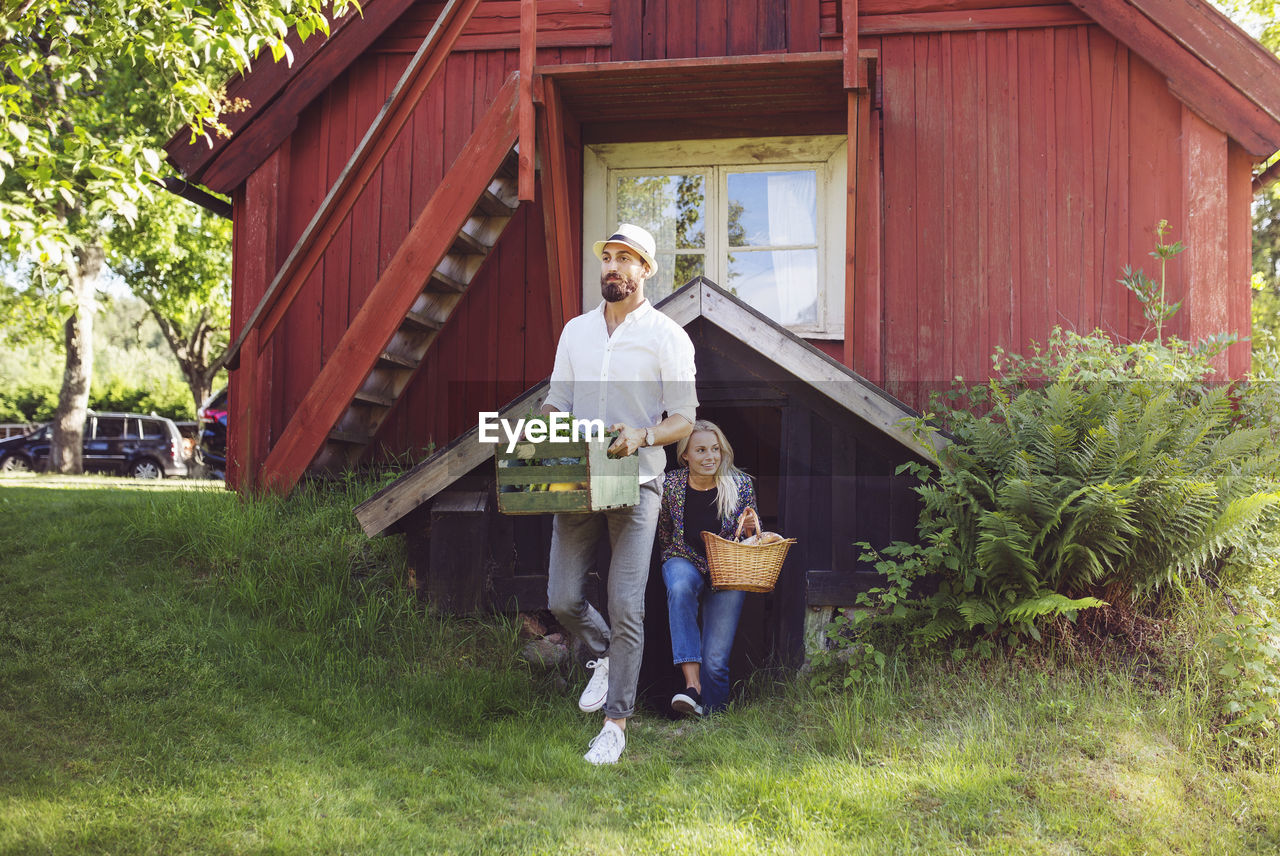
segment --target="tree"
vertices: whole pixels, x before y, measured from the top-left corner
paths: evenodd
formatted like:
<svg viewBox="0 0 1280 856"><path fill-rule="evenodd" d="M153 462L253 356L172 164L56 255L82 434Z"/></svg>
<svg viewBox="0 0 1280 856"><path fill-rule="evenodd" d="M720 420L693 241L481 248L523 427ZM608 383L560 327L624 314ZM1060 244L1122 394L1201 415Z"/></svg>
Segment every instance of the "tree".
<svg viewBox="0 0 1280 856"><path fill-rule="evenodd" d="M79 472L82 429L92 375L92 335L97 291L104 264L106 237L112 230L137 221L139 207L154 200L164 169L159 148L183 122L191 126L194 141L226 130L218 117L240 105L227 104L223 83L232 70L248 70L253 55L269 50L275 60L290 57L284 38L293 27L303 39L317 31L328 32L326 13L344 15L352 0L225 0L207 5L189 0L0 0L4 13L0 29L0 251L12 265L22 265L33 274L13 298L61 318L66 360L49 466L59 472Z"/></svg>
<svg viewBox="0 0 1280 856"><path fill-rule="evenodd" d="M1280 182L1275 182L1255 196L1253 208L1253 278L1254 294L1253 317L1253 347L1256 356L1260 349L1274 349L1280 338L1280 253ZM1214 0L1239 24L1259 39L1265 47L1280 55L1280 0Z"/></svg>
<svg viewBox="0 0 1280 856"><path fill-rule="evenodd" d="M156 321L185 378L198 409L208 397L214 378L225 362L229 323L231 223L175 196L162 193L148 204L134 227L115 229L107 242L107 256L113 269L120 273L136 296L143 300Z"/></svg>

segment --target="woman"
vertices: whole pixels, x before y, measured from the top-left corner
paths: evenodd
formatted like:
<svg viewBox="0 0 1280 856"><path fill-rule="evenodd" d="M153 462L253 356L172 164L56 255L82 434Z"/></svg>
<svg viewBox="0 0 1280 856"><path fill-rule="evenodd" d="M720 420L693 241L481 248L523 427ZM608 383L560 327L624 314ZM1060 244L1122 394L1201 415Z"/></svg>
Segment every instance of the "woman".
<svg viewBox="0 0 1280 856"><path fill-rule="evenodd" d="M711 589L705 547L701 532L706 530L731 539L744 509L757 509L751 478L734 466L732 449L720 427L706 420L696 420L692 433L677 444L678 467L666 474L658 524L658 535L663 576L668 591L668 607L674 662L682 671L686 689L672 697L671 705L678 713L699 715L726 707L729 694L729 659L745 593ZM698 622L699 600L702 604L702 627Z"/></svg>

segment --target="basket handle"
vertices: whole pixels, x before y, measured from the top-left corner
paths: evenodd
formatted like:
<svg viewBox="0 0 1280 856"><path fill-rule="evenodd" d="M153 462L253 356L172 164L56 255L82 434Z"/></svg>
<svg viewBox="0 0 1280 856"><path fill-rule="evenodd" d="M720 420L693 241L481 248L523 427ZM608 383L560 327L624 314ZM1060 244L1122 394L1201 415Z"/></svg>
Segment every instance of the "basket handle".
<svg viewBox="0 0 1280 856"><path fill-rule="evenodd" d="M734 541L741 541L743 526L750 520L756 534L761 532L760 522L757 513L753 507L749 506L745 508L740 516L734 536Z"/></svg>

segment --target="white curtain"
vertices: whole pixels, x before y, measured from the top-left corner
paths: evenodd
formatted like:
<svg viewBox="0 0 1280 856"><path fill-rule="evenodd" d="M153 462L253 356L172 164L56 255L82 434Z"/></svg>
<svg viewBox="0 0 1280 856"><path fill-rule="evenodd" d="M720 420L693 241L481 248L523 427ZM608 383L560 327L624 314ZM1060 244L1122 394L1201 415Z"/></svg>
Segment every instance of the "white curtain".
<svg viewBox="0 0 1280 856"><path fill-rule="evenodd" d="M768 244L776 246L812 245L816 243L816 175L810 171L803 172L771 173L766 176L768 207ZM806 260L817 257L813 251L773 251L772 258L777 298L780 309L778 321L787 326L819 321L818 317L806 317L816 302L816 267Z"/></svg>

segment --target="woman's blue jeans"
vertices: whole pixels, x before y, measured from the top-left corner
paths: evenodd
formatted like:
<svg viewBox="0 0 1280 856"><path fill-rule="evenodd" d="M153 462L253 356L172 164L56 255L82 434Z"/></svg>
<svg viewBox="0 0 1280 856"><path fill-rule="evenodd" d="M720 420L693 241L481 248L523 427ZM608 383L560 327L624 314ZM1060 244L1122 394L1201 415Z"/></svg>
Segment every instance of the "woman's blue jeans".
<svg viewBox="0 0 1280 856"><path fill-rule="evenodd" d="M729 660L745 596L744 591L713 591L705 578L690 561L674 556L663 563L662 571L667 590L668 611L673 653L673 662L677 665L690 662L700 662L702 702L707 712L723 709L728 703L730 686L729 675ZM700 598L702 602L702 626L700 632L698 616Z"/></svg>

